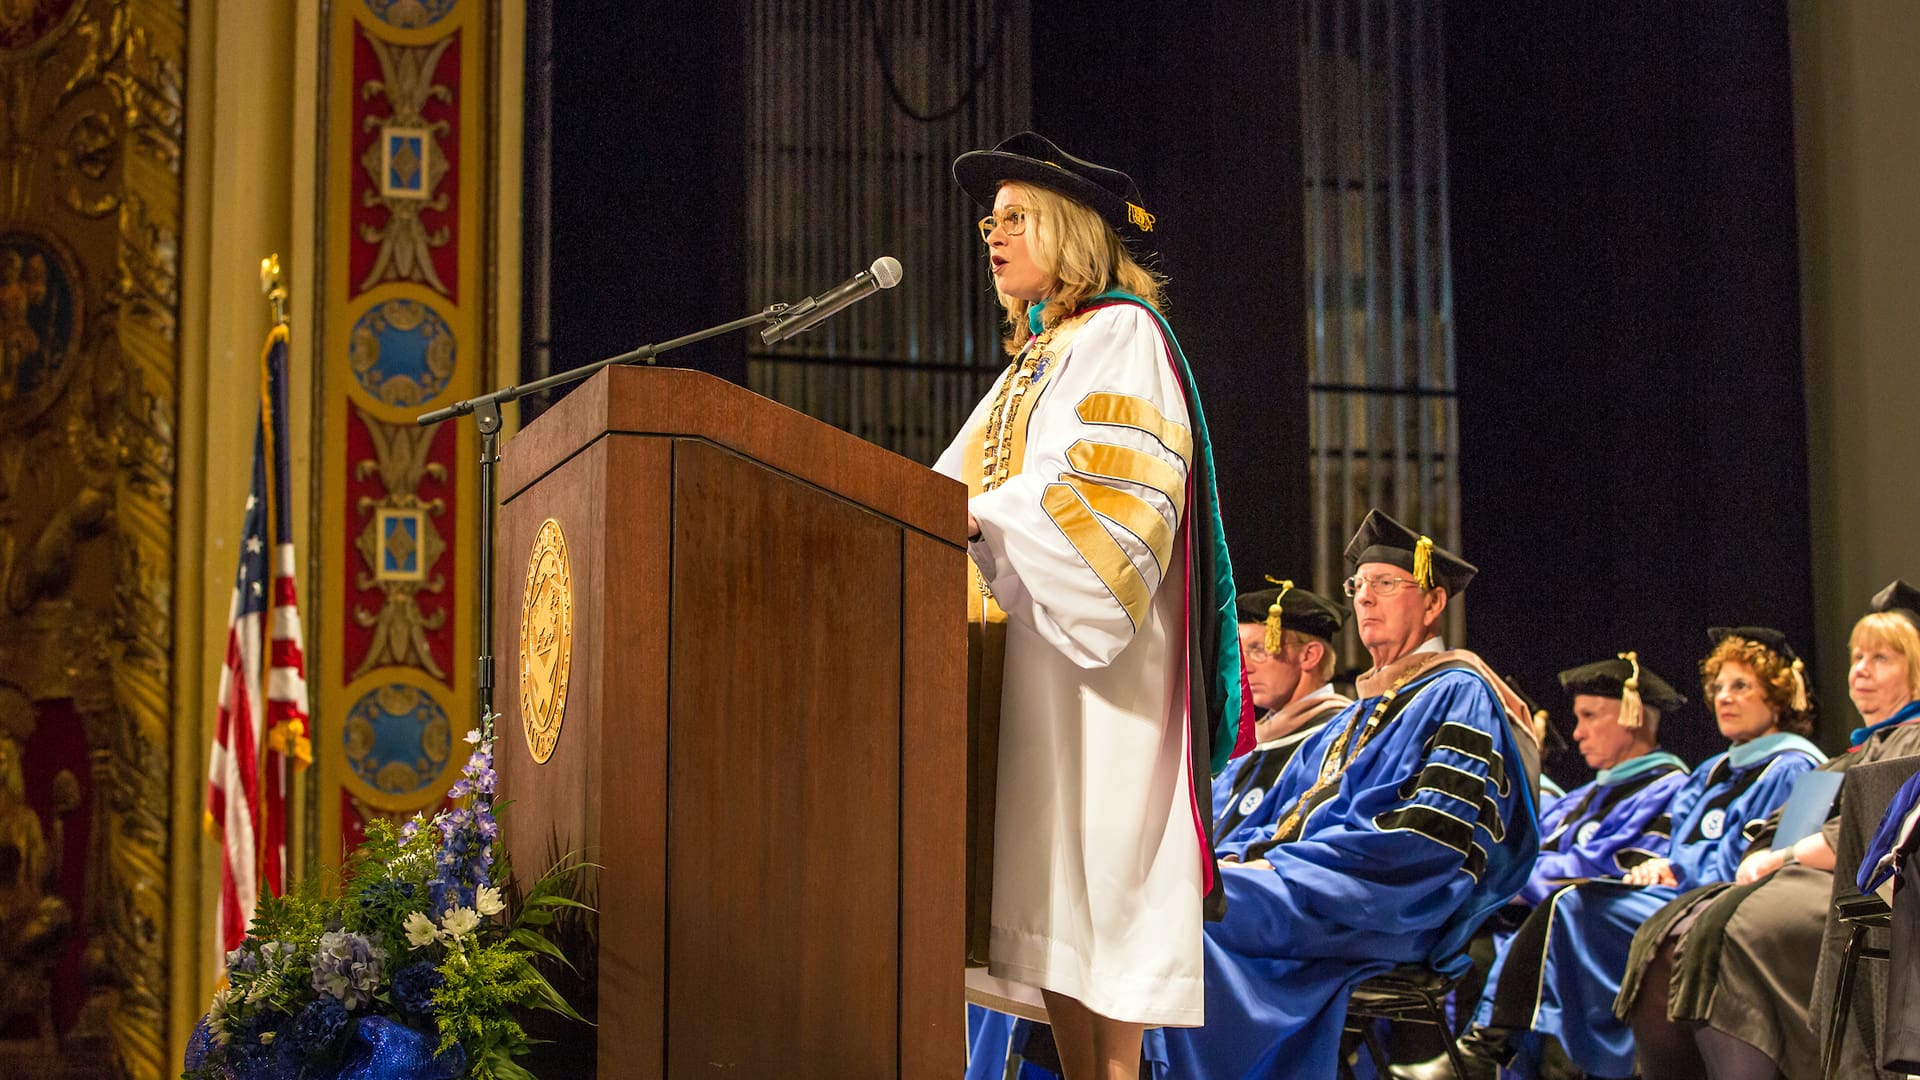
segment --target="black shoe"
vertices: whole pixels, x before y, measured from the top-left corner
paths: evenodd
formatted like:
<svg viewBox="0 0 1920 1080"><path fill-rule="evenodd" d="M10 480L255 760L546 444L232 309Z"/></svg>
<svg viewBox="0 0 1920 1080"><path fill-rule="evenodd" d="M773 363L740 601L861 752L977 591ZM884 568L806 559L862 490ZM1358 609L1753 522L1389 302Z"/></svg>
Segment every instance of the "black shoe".
<svg viewBox="0 0 1920 1080"><path fill-rule="evenodd" d="M1497 1080L1500 1068L1510 1056L1504 1035L1497 1031L1476 1026L1460 1037L1455 1044L1465 1070L1461 1080ZM1390 1072L1394 1080L1452 1080L1457 1075L1451 1060L1445 1053L1416 1064L1391 1066Z"/></svg>

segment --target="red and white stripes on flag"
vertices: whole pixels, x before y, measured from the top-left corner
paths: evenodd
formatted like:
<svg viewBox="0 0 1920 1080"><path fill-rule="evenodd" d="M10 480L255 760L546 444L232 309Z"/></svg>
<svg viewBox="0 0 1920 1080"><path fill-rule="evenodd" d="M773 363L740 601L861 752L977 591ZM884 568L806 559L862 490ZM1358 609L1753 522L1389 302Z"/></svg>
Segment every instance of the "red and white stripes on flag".
<svg viewBox="0 0 1920 1080"><path fill-rule="evenodd" d="M208 821L223 839L217 939L222 955L241 944L263 890L277 896L285 890L289 767L302 768L311 762L302 634L297 602L287 443L287 329L282 326L271 331L262 355L261 394L252 469L218 699L218 713L209 766Z"/></svg>

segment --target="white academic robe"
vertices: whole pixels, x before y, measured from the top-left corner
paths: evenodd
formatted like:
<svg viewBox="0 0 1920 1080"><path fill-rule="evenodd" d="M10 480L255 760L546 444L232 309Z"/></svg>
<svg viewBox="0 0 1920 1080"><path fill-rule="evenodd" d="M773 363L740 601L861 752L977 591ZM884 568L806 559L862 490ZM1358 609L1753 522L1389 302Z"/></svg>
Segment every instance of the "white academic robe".
<svg viewBox="0 0 1920 1080"><path fill-rule="evenodd" d="M970 978L1016 1000L1037 1002L1039 987L1072 997L1102 1016L1152 1025L1193 1026L1203 1023L1202 835L1190 777L1186 656L1187 531L1181 528L1192 444L1189 411L1155 320L1132 304L1094 310L1054 358L1029 417L1023 461L1003 485L969 500L983 537L969 552L1006 616L988 979ZM991 390L934 468L964 480L968 436L985 422L995 394ZM1167 532L1158 534L1141 503L1152 508Z"/></svg>

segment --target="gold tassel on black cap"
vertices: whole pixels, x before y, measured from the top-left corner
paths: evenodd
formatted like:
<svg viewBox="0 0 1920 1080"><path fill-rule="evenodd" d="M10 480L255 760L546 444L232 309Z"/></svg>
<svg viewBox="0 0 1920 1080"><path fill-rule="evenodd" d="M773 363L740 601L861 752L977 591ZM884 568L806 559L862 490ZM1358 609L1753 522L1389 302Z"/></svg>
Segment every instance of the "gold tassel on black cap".
<svg viewBox="0 0 1920 1080"><path fill-rule="evenodd" d="M1629 651L1617 654L1619 659L1628 661L1631 666L1630 676L1623 681L1620 714L1618 722L1622 728L1636 729L1642 726L1644 709L1639 687L1640 681L1640 669L1636 651Z"/></svg>
<svg viewBox="0 0 1920 1080"><path fill-rule="evenodd" d="M1802 660L1796 657L1792 662L1790 668L1794 681L1794 693L1789 706L1797 713L1806 714L1810 709L1810 702L1804 670L1805 666Z"/></svg>
<svg viewBox="0 0 1920 1080"><path fill-rule="evenodd" d="M1432 560L1432 551L1434 544L1430 537L1421 534L1415 546L1412 571L1417 586L1424 590L1434 588Z"/></svg>
<svg viewBox="0 0 1920 1080"><path fill-rule="evenodd" d="M1266 575L1266 581L1280 586L1280 592L1268 609L1264 645L1265 651L1270 655L1278 656L1283 649L1283 600L1285 595L1295 587L1291 580L1282 580Z"/></svg>

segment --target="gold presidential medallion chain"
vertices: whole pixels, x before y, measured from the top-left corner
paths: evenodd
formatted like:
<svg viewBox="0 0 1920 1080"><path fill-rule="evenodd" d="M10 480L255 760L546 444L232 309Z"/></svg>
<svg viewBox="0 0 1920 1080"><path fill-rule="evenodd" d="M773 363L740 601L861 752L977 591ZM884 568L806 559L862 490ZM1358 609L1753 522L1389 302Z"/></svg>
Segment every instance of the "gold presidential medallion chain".
<svg viewBox="0 0 1920 1080"><path fill-rule="evenodd" d="M1293 833L1300 828L1304 814L1310 811L1316 796L1339 780L1379 730L1385 712L1402 689L1429 666L1433 658L1429 657L1415 664L1389 688L1368 715L1363 728L1357 714L1331 746L1322 761L1318 778L1293 806L1276 831L1270 845L1293 840ZM1346 752L1349 742L1354 742L1351 755ZM1360 728L1358 739L1354 740L1355 729Z"/></svg>
<svg viewBox="0 0 1920 1080"><path fill-rule="evenodd" d="M1020 412L1021 403L1043 366L1051 357L1049 347L1057 331L1065 324L1064 320L1034 338L1002 379L994 402L987 417L982 456L982 492L993 490L1007 479L1010 473L1013 442L1011 429Z"/></svg>
<svg viewBox="0 0 1920 1080"><path fill-rule="evenodd" d="M992 491L1008 479L1013 467L1012 457L1014 446L1013 429L1021 413L1022 402L1053 355L1051 347L1057 332L1073 320L1062 320L1032 339L1003 377L985 422L981 464L981 493ZM990 587L978 570L970 565L971 575L977 584L984 612L992 612Z"/></svg>

